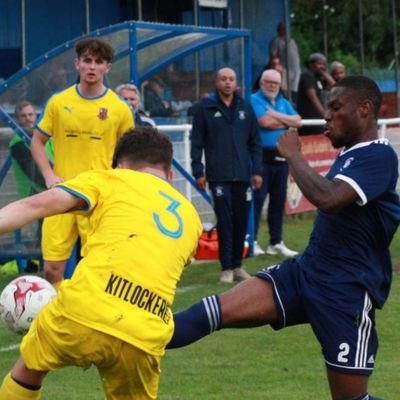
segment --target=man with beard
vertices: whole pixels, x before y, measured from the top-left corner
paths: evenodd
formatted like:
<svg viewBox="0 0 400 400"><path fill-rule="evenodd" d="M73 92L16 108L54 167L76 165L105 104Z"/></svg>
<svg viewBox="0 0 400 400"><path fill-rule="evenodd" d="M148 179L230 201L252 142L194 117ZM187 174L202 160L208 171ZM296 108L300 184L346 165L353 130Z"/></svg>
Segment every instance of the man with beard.
<svg viewBox="0 0 400 400"><path fill-rule="evenodd" d="M32 156L30 148L24 141L20 135L15 133L9 144L9 149L14 171L19 198L23 198L33 194L38 193L46 189L44 180ZM32 136L37 117L33 104L28 101L21 101L16 105L14 115L17 123L24 131L27 135ZM46 154L51 162L53 158L52 141L48 141L45 146Z"/></svg>
<svg viewBox="0 0 400 400"><path fill-rule="evenodd" d="M334 80L326 70L327 66L326 57L320 53L314 53L309 56L307 63L307 69L301 74L297 96L297 109L302 119L320 119L324 118L325 106L326 101L324 99L325 92L331 88L335 82ZM304 126L299 129L299 134L304 135L323 134L323 125L319 125L317 126Z"/></svg>

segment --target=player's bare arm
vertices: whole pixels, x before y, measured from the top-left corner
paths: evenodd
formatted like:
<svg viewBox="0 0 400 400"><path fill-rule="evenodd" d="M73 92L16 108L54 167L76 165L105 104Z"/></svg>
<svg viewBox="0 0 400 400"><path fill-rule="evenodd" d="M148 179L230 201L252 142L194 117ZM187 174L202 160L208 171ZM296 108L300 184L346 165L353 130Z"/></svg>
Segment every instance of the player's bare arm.
<svg viewBox="0 0 400 400"><path fill-rule="evenodd" d="M290 115L278 112L278 111L269 108L268 113L269 115L279 121L285 126L283 127L299 127L302 125L302 121L300 116L298 115Z"/></svg>
<svg viewBox="0 0 400 400"><path fill-rule="evenodd" d="M0 210L0 234L14 231L36 220L49 216L80 208L84 205L83 200L59 188L54 188L49 190L27 198L11 203Z"/></svg>
<svg viewBox="0 0 400 400"><path fill-rule="evenodd" d="M43 134L39 130L35 129L32 137L31 146L32 155L42 174L46 184L46 187L49 188L53 187L57 183L64 181L61 178L55 175L48 159L45 149L45 145L49 139Z"/></svg>
<svg viewBox="0 0 400 400"><path fill-rule="evenodd" d="M355 202L358 198L356 191L350 185L343 181L339 180L328 180L310 167L308 163L303 157L301 153L301 145L295 130L289 130L279 138L278 145L278 149L281 155L287 159L293 177L302 192L310 202L323 211L333 213Z"/></svg>

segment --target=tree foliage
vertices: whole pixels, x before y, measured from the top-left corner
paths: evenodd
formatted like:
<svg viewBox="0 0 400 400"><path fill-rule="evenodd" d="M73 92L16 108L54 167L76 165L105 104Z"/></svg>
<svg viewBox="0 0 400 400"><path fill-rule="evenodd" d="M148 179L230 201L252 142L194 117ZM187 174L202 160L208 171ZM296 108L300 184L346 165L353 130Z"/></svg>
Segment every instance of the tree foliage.
<svg viewBox="0 0 400 400"><path fill-rule="evenodd" d="M361 54L360 15L362 20L364 51L364 69L386 69L394 59L394 43L392 9L391 1L385 0L292 0L291 20L292 34L298 44L303 64L312 52L325 52L324 45L324 35L326 31L327 43L327 56L329 62L336 60L342 61L352 73L359 73L361 68ZM324 31L324 18L326 22Z"/></svg>

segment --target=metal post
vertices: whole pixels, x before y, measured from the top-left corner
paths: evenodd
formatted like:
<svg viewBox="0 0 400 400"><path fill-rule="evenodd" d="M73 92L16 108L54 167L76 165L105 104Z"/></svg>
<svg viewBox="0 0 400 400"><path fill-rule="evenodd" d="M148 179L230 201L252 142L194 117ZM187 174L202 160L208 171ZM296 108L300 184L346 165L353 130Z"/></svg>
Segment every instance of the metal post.
<svg viewBox="0 0 400 400"><path fill-rule="evenodd" d="M200 60L199 53L197 50L194 55L195 69L195 97L196 95L195 101L198 101L200 98ZM193 0L194 23L195 27L199 25L199 17L198 0Z"/></svg>
<svg viewBox="0 0 400 400"><path fill-rule="evenodd" d="M240 28L243 29L244 27L244 0L240 0Z"/></svg>
<svg viewBox="0 0 400 400"><path fill-rule="evenodd" d="M185 125L185 129L183 133L184 158L184 167L186 171L190 171L191 165L190 153L191 145L190 139L191 125ZM192 187L193 187L189 180L186 180L186 194L188 199L192 199Z"/></svg>
<svg viewBox="0 0 400 400"><path fill-rule="evenodd" d="M325 0L323 0L323 40L324 54L327 59L328 59L328 49L327 30L327 11L328 7L326 4Z"/></svg>
<svg viewBox="0 0 400 400"><path fill-rule="evenodd" d="M365 68L364 47L364 39L363 18L362 12L363 6L363 0L359 0L358 2L359 14L359 24L360 44L360 49L361 69L361 75L364 75Z"/></svg>
<svg viewBox="0 0 400 400"><path fill-rule="evenodd" d="M244 74L245 80L244 87L244 91L242 91L244 97L248 100L250 100L251 90L251 65L252 67L251 59L252 61L251 54L252 54L251 37L247 35L244 39L244 58L245 62L244 67Z"/></svg>
<svg viewBox="0 0 400 400"><path fill-rule="evenodd" d="M90 31L90 7L89 0L85 0L85 32L87 35Z"/></svg>
<svg viewBox="0 0 400 400"><path fill-rule="evenodd" d="M241 88L245 87L245 73L242 72L245 72L245 45L244 38L240 38L240 44L241 50L240 48L241 54ZM240 28L243 29L244 27L244 1L240 0Z"/></svg>
<svg viewBox="0 0 400 400"><path fill-rule="evenodd" d="M400 99L399 76L399 56L398 47L397 32L396 13L396 9L395 0L392 0L392 11L393 33L393 40L395 60L395 76L396 98L396 106L397 116L399 116L400 114Z"/></svg>
<svg viewBox="0 0 400 400"><path fill-rule="evenodd" d="M287 86L287 93L289 101L292 101L292 90L296 88L291 88L290 84L289 71L289 42L291 34L291 30L289 33L290 28L289 9L289 4L288 0L285 0L284 6L285 22L286 29L285 36L285 50L286 66L285 70Z"/></svg>
<svg viewBox="0 0 400 400"><path fill-rule="evenodd" d="M22 67L26 67L26 24L25 17L26 13L25 6L25 0L21 0L20 4L21 8L21 53Z"/></svg>
<svg viewBox="0 0 400 400"><path fill-rule="evenodd" d="M137 49L137 35L136 26L134 23L130 23L129 26L129 43L130 53L129 57L130 79L130 83L132 83L136 85L139 83L138 64Z"/></svg>
<svg viewBox="0 0 400 400"><path fill-rule="evenodd" d="M142 0L138 0L138 20L141 21L143 20L142 3Z"/></svg>

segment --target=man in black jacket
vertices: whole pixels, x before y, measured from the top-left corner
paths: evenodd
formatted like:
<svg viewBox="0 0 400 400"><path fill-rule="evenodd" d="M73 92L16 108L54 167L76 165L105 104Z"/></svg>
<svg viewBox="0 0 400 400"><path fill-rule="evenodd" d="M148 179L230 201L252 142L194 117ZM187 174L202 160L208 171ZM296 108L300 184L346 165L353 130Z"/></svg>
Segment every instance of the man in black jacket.
<svg viewBox="0 0 400 400"><path fill-rule="evenodd" d="M226 283L249 278L249 274L242 267L243 248L247 229L248 214L251 198L251 183L255 189L261 187L262 179L261 146L259 142L258 124L251 105L236 93L237 89L236 73L230 68L221 68L216 75L216 90L201 102L194 116L191 143L192 171L200 190L205 190L208 182L213 198L216 216L219 246L219 257L222 268L221 282ZM205 169L202 160L203 150L205 154Z"/></svg>

